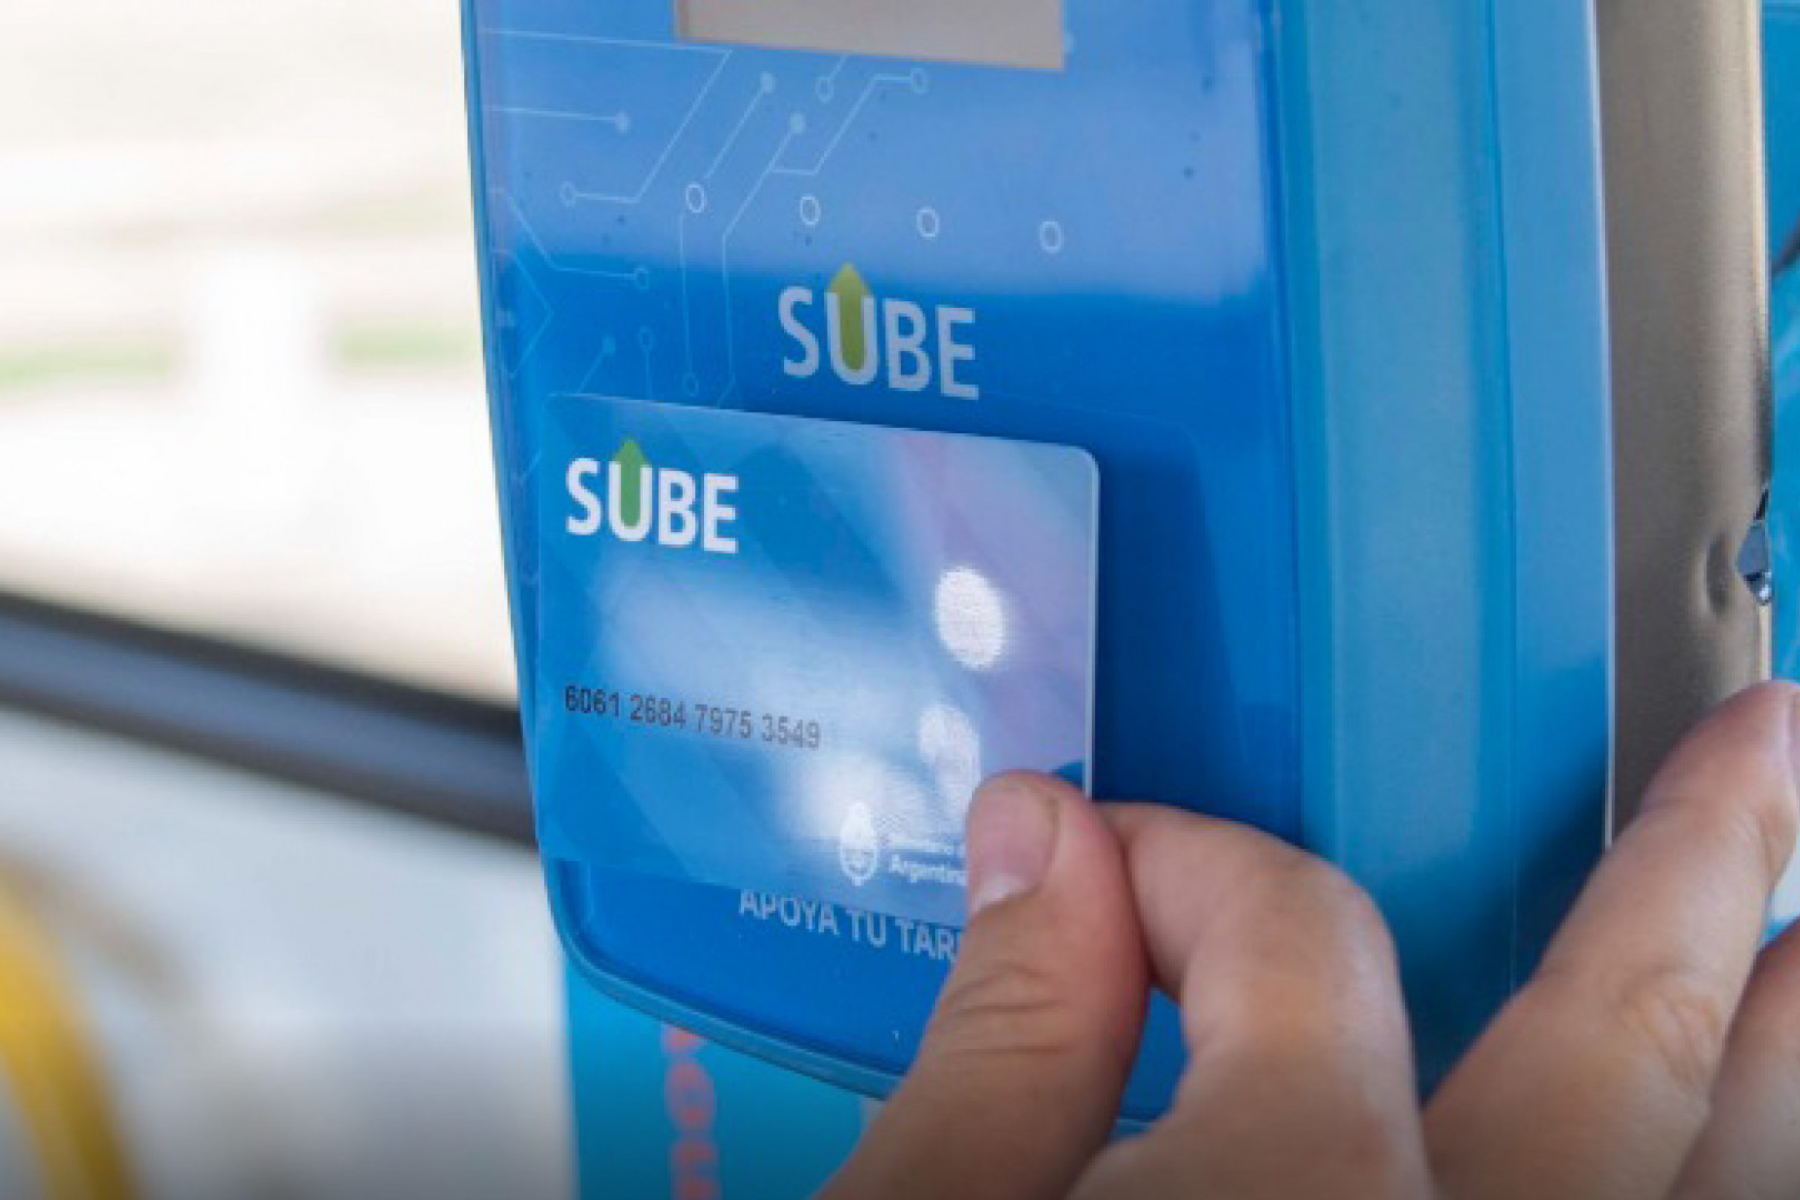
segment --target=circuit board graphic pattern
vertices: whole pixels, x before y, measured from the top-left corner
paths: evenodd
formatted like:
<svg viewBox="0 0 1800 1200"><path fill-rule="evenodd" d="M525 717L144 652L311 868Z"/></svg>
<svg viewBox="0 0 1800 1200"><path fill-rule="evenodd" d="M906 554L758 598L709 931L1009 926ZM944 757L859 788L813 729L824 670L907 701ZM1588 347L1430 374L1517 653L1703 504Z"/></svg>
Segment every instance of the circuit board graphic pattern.
<svg viewBox="0 0 1800 1200"><path fill-rule="evenodd" d="M1291 475L1276 285L1262 6L1250 0L1158 0L1126 23L1093 4L1070 4L1065 71L1035 71L679 42L664 0L578 6L565 0L508 0L477 8L492 327L499 343L509 492L524 497L538 442L536 408L557 397L625 398L1064 442L1094 451L1109 482L1102 534L1105 569L1096 786L1126 794L1205 797L1211 809L1293 835L1298 821ZM975 312L967 377L979 401L790 375L777 299L790 286L821 295L844 267L854 266L874 295ZM515 546L535 545L529 512L513 512ZM1164 663L1168 677L1149 679L1130 664ZM1157 528L1155 551L1132 548Z"/></svg>
<svg viewBox="0 0 1800 1200"><path fill-rule="evenodd" d="M600 51L655 52L689 65L703 61L679 123L664 135L644 176L629 190L608 190L604 180L559 179L553 191L563 208L615 217L628 213L662 231L655 241L677 249L672 265L620 261L603 267L557 255L534 229L518 199L503 188L492 188L489 201L512 219L514 274L535 300L513 318L526 342L507 358L514 374L530 359L553 317L545 291L533 277L538 271L602 280L648 293L661 285L675 289L679 303L678 346L663 345L653 324L602 332L593 362L572 390L658 399L662 353L679 365L677 388L684 399L726 403L738 386L733 322L713 317L709 325L725 335L724 378L703 381L695 355L696 304L716 304L726 315L732 311L732 243L746 216L773 180L796 181L782 190L797 229L814 229L826 219L824 201L805 184L822 176L873 100L888 93L922 95L930 88L930 71L922 65L900 72L837 55L822 72L786 85L761 54L743 55L731 48L673 43L647 43L498 29L484 36L504 40L538 41ZM513 122L571 123L591 127L602 138L630 139L637 128L629 107L594 112L503 103L488 104L486 113ZM915 230L921 241L940 236L942 215L929 203L916 209ZM706 164L682 178L671 163L689 136ZM1064 235L1060 223L1048 217L1038 227L1044 253L1059 253ZM705 297L695 275L704 268L717 282ZM601 164L615 160L600 147L592 159ZM764 59L761 64L736 64L739 57Z"/></svg>
<svg viewBox="0 0 1800 1200"><path fill-rule="evenodd" d="M471 0L491 367L516 621L526 685L568 662L536 663L541 576L533 498L551 407L631 399L1054 443L1088 450L1100 477L1098 642L1092 772L1095 793L1183 803L1297 837L1300 823L1296 549L1281 296L1267 0L1147 0L1128 11L1100 0L1065 0L1065 69L1042 71L678 42L669 0ZM947 964L939 959L807 938L745 913L739 893L552 856L551 892L568 945L594 973L655 1008L672 995L706 999L684 1015L741 1044L780 1047L781 1060L865 1087L905 1069ZM821 296L851 266L874 300L969 311L967 395L785 370L796 348L777 315L788 288ZM1152 1007L1153 1036L1128 1093L1131 1112L1158 1112L1172 1089L1180 1042L1171 1014ZM540 815L593 797L538 793Z"/></svg>

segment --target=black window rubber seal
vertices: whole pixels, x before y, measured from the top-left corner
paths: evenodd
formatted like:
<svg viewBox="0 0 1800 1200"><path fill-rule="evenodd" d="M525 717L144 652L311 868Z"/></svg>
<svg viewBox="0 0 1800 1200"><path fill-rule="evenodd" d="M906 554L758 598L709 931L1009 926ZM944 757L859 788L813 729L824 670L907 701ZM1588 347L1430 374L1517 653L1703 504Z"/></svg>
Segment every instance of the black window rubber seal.
<svg viewBox="0 0 1800 1200"><path fill-rule="evenodd" d="M513 706L467 698L295 657L0 590L0 703L178 750L379 807L519 844L533 842L531 811L518 714Z"/></svg>

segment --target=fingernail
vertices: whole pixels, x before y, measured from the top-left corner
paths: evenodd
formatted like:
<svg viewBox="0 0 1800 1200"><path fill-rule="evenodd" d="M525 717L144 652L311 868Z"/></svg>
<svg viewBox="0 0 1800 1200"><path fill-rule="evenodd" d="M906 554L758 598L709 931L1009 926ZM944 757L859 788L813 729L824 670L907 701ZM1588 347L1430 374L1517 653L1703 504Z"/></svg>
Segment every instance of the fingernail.
<svg viewBox="0 0 1800 1200"><path fill-rule="evenodd" d="M1051 793L1027 781L1012 777L1003 777L986 783L976 794L969 816L966 837L969 913L971 917L996 904L1028 894L1041 884L1049 869L1057 836L1056 800Z"/></svg>

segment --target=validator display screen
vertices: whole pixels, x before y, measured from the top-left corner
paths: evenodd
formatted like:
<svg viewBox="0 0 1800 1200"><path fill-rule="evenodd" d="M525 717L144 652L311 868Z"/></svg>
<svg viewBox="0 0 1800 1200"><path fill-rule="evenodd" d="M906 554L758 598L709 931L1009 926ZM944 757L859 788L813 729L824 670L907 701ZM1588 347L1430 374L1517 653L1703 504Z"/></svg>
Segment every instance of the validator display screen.
<svg viewBox="0 0 1800 1200"><path fill-rule="evenodd" d="M1066 48L1061 0L676 0L678 35L699 41L1028 68L1061 70Z"/></svg>

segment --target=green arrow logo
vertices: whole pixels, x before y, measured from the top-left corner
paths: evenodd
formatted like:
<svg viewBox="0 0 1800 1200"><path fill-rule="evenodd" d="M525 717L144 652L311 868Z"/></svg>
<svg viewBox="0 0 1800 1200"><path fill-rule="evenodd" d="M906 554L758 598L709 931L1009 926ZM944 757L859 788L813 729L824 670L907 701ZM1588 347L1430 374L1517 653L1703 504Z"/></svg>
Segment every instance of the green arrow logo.
<svg viewBox="0 0 1800 1200"><path fill-rule="evenodd" d="M864 368L869 350L866 341L863 319L863 300L870 295L867 285L853 264L846 263L836 275L829 289L829 295L837 307L840 347L844 368L851 372L859 372Z"/></svg>
<svg viewBox="0 0 1800 1200"><path fill-rule="evenodd" d="M619 520L627 527L636 527L640 519L644 498L642 494L643 468L649 464L636 440L627 438L612 461L620 468Z"/></svg>

